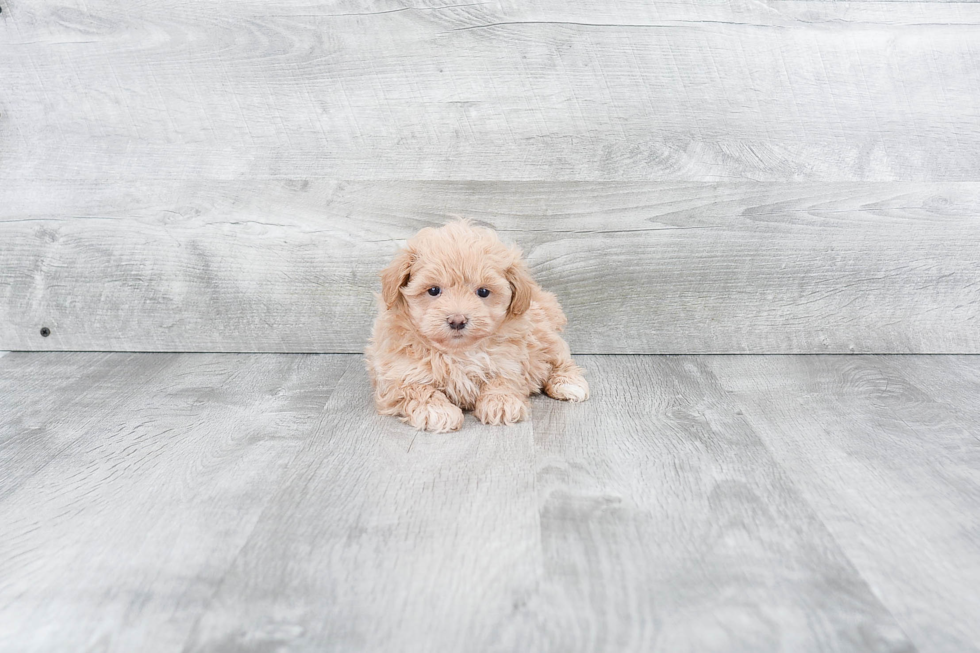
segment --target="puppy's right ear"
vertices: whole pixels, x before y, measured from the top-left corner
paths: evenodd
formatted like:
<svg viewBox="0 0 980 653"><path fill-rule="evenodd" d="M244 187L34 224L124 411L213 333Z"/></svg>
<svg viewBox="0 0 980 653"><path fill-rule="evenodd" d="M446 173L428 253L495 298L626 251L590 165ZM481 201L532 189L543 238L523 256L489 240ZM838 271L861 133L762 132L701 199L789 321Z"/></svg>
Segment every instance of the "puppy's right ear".
<svg viewBox="0 0 980 653"><path fill-rule="evenodd" d="M400 288L408 283L414 256L407 250L401 250L389 266L380 273L381 281L381 296L388 309L392 308L398 300Z"/></svg>

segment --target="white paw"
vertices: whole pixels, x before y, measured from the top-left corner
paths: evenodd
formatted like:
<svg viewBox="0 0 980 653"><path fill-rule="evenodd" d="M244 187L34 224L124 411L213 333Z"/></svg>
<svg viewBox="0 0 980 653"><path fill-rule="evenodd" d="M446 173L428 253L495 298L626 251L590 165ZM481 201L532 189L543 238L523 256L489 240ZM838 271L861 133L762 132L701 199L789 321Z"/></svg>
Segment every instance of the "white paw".
<svg viewBox="0 0 980 653"><path fill-rule="evenodd" d="M524 420L529 414L529 404L527 398L514 394L501 394L493 393L480 396L477 400L473 413L483 423L489 425L509 425Z"/></svg>
<svg viewBox="0 0 980 653"><path fill-rule="evenodd" d="M546 383L544 389L547 395L555 399L573 402L581 402L587 400L590 394L588 382L578 374L574 375L555 375Z"/></svg>
<svg viewBox="0 0 980 653"><path fill-rule="evenodd" d="M464 418L462 409L447 401L441 402L429 402L418 407L407 417L407 421L415 428L435 432L446 432L459 430L463 424Z"/></svg>

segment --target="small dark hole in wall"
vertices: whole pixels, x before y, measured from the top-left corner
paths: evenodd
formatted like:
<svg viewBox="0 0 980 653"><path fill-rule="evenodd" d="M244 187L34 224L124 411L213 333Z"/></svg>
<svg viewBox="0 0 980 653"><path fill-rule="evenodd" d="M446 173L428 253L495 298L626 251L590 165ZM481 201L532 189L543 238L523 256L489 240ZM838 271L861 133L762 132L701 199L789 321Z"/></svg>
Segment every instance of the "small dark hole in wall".
<svg viewBox="0 0 980 653"><path fill-rule="evenodd" d="M47 337L49 336L51 332L49 328L47 327L42 327L40 330L40 335L43 337Z"/></svg>

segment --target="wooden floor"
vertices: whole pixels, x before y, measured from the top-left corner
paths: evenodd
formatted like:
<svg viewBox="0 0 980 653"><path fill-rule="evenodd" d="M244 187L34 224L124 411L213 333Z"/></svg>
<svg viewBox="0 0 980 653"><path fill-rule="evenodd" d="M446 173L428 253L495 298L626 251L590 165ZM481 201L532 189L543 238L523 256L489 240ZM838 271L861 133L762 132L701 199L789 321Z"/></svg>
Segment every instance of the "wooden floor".
<svg viewBox="0 0 980 653"><path fill-rule="evenodd" d="M0 651L895 651L954 652L980 650L980 356L581 356L593 387L593 400L577 406L536 398L532 421L508 428L483 427L470 417L459 434L425 435L373 412L361 358L338 355L10 353L0 360Z"/></svg>

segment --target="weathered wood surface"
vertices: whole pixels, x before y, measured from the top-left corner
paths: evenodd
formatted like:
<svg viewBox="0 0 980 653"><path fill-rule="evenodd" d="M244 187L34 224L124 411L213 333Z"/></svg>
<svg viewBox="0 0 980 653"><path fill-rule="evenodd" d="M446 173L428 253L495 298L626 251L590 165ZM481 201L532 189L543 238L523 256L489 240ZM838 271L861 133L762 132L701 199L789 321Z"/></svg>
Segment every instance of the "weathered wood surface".
<svg viewBox="0 0 980 653"><path fill-rule="evenodd" d="M980 430L980 357L916 357L728 357L703 359L730 392L732 403L743 407L745 420L752 426L864 578L922 653L949 651L980 651Z"/></svg>
<svg viewBox="0 0 980 653"><path fill-rule="evenodd" d="M576 407L543 400L534 403L535 462L544 567L537 591L503 629L501 650L572 651L907 651L913 648L892 616L873 593L772 456L700 358L586 357L581 361L590 373L595 399Z"/></svg>
<svg viewBox="0 0 980 653"><path fill-rule="evenodd" d="M359 356L321 356L16 353L0 359L3 394L0 448L36 444L42 467L28 455L0 459L2 476L22 466L21 483L0 498L0 651L466 650L471 651L913 651L951 653L980 650L980 607L974 593L980 561L976 390L980 387L980 357L582 357L595 397L581 406L535 399L531 421L511 428L484 428L469 416L461 433L423 434L372 411L367 380ZM103 395L74 399L87 378ZM71 434L54 455L48 454L61 433Z"/></svg>
<svg viewBox="0 0 980 653"><path fill-rule="evenodd" d="M68 180L26 182L0 191L8 200L0 206L0 348L22 349L162 351L362 351L373 317L377 275L402 241L420 228L463 215L496 227L505 239L521 244L539 281L558 295L571 321L566 335L574 351L597 353L719 353L980 352L980 183L789 184L723 183L457 182L215 181L121 184Z"/></svg>
<svg viewBox="0 0 980 653"><path fill-rule="evenodd" d="M290 471L290 479L269 505L187 644L186 651L282 650L287 651L384 651L388 650L477 651L494 649L497 635L535 591L542 562L533 462L534 446L530 421L510 428L484 426L468 415L462 432L437 435L418 432L392 418L374 414L366 372L351 367L324 411L328 417Z"/></svg>
<svg viewBox="0 0 980 653"><path fill-rule="evenodd" d="M34 356L17 355L4 362L0 376L0 491L0 500L15 490L26 480L72 446L76 441L100 426L105 414L132 410L146 400L146 385L151 387L157 376L168 370L172 374L177 355L162 355L150 358L129 354L57 353L41 353Z"/></svg>
<svg viewBox="0 0 980 653"><path fill-rule="evenodd" d="M360 352L371 317L375 275L400 239L456 213L499 226L526 247L541 282L559 294L572 321L568 337L575 351L603 353L752 353L905 352L980 353L977 258L980 205L980 4L921 2L585 2L229 1L208 3L9 0L0 15L0 347L13 349Z"/></svg>
<svg viewBox="0 0 980 653"><path fill-rule="evenodd" d="M33 450L43 466L27 455L0 458L1 475L28 476L0 501L0 651L179 651L297 453L317 432L314 426L334 385L351 362L350 357L302 356L15 354L0 360L0 377L14 389L4 396L0 452ZM79 387L87 382L94 387L89 393ZM58 376L77 379L66 385Z"/></svg>
<svg viewBox="0 0 980 653"><path fill-rule="evenodd" d="M398 0L315 2L207 2L76 0L9 0L0 15L0 59L3 63L3 92L0 101L0 153L5 181L38 179L227 179L286 178L514 180L864 180L977 181L980 168L980 6L974 3L752 2L631 1L411 2Z"/></svg>

